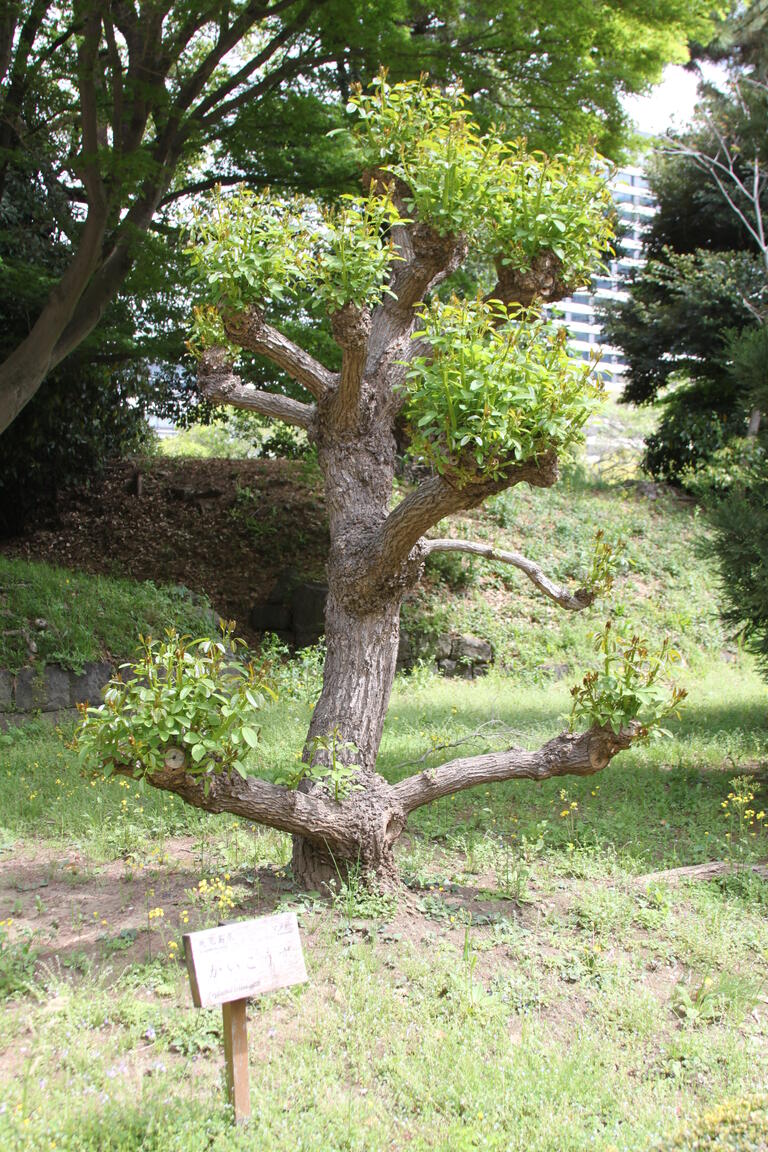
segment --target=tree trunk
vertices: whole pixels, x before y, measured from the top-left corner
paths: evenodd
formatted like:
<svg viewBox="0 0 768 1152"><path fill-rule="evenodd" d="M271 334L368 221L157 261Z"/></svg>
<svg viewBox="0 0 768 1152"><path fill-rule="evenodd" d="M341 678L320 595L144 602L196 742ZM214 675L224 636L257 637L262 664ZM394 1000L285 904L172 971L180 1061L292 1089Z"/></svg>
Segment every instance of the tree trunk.
<svg viewBox="0 0 768 1152"><path fill-rule="evenodd" d="M356 765L358 770L347 802L355 807L356 843L341 850L294 835L293 870L296 881L311 889L343 879L350 868L357 868L368 878L385 887L396 879L393 845L406 823L387 783L374 771L396 669L399 638L399 615L403 592L416 579L420 566L412 565L397 578L382 583L368 544L370 528L385 519L394 479L395 447L391 425L353 418L350 428L349 413L332 404L319 408L317 431L319 461L324 474L331 540L327 570L329 590L325 613L326 656L321 694L313 714L304 751L306 763ZM379 382L374 378L359 385L375 408ZM366 321L357 313L343 317L350 327ZM337 798L332 780L323 784L323 792Z"/></svg>
<svg viewBox="0 0 768 1152"><path fill-rule="evenodd" d="M298 883L312 890L344 879L351 866L383 886L388 886L397 878L392 848L404 825L387 783L374 771L396 668L399 636L399 597L369 613L359 614L344 604L334 592L333 563L328 564L331 587L326 608L326 655L322 692L311 721L304 757L308 762L359 766L354 788L348 795L359 815L359 841L350 851L323 847L300 836L293 836L293 874ZM334 784L329 781L323 788L334 796Z"/></svg>

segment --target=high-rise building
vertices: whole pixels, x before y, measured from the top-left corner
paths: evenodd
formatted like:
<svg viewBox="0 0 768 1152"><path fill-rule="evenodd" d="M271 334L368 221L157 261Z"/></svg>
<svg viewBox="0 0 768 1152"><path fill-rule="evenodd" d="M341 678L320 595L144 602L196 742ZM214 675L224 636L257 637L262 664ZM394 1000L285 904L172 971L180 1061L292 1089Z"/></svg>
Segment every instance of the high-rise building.
<svg viewBox="0 0 768 1152"><path fill-rule="evenodd" d="M602 328L596 312L598 302L607 299L627 299L626 282L630 272L641 264L642 233L656 211L654 198L642 169L638 167L626 167L617 170L610 183L619 217L620 235L616 247L616 254L606 273L595 278L590 288L577 293L558 304L558 321L566 326L571 336L570 347L586 359L599 350L601 356L598 370L609 388L620 389L626 366L622 350L603 343Z"/></svg>

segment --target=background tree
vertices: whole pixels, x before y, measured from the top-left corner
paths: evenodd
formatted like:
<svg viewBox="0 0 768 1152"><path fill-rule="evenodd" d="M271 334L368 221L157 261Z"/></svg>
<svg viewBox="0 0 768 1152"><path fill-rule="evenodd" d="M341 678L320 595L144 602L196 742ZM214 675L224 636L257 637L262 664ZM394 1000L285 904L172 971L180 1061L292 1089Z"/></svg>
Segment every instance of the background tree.
<svg viewBox="0 0 768 1152"><path fill-rule="evenodd" d="M699 110L692 130L670 139L656 155L650 178L660 206L643 243L647 264L632 278L629 301L606 308L607 337L625 350L630 368L623 399L636 403L649 403L664 395L660 428L649 438L645 464L654 475L675 480L746 431L756 436L760 422L760 371L754 361L764 343L759 333L768 319L768 240L765 232L768 209L768 102L766 42L753 36L758 12L754 11L746 33L738 22L727 25L732 75L725 86L702 85Z"/></svg>
<svg viewBox="0 0 768 1152"><path fill-rule="evenodd" d="M207 810L234 812L294 833L294 874L314 888L353 862L383 883L394 878L393 848L409 812L446 794L491 781L598 772L670 706L657 682L666 653L652 658L636 638L625 644L607 628L601 639L603 667L574 692L575 716L589 721L586 732L562 734L534 753L517 749L454 761L390 785L375 770L396 665L400 606L432 552L459 550L516 565L546 595L566 610L583 610L610 574L609 554L603 547L582 590L561 589L526 557L472 541L426 537L444 519L520 482L546 488L557 479L557 452L576 440L600 392L589 365L569 359L564 333L542 321L537 303L558 299L585 281L610 242L610 197L591 151L551 158L478 131L461 98L416 84L389 86L380 78L373 95L351 96L358 123L350 137L363 171L363 195L345 196L330 210L304 199L281 200L242 191L198 215L191 252L209 304L197 312L201 386L211 401L251 410L306 429L317 446L330 524L323 688L312 718L296 791L244 773L238 748L258 742L251 722L229 738L229 754L222 756L218 730L191 708L188 680L199 686L209 674L190 671L200 657L171 642L148 659L170 670L144 698L140 678L111 690L102 709L89 712L81 740L115 771L141 776ZM269 323L271 304L286 300L315 314L327 314L342 358L339 372L333 372ZM243 383L232 365L240 347L267 356L305 388L305 402ZM431 474L393 507L396 426L406 422L411 453L431 466ZM450 294L451 277L470 255L489 291L468 300ZM223 692L221 713L234 714Z"/></svg>
<svg viewBox="0 0 768 1152"><path fill-rule="evenodd" d="M539 140L593 135L615 145L623 127L619 96L656 80L663 62L684 55L688 36L701 35L708 25L708 4L677 0L589 5L500 3L491 18L481 0L425 5L419 0L319 0L165 0L149 5L113 0L76 0L60 5L38 0L7 4L0 28L0 205L13 186L12 172L55 202L56 229L69 257L37 310L20 329L0 368L0 434L12 423L49 374L87 339L124 283L142 249L142 238L183 196L217 182L266 184L276 176L295 184L338 183L341 171L323 133L352 80L369 77L384 58L398 75L414 75L424 66L446 81L464 72L482 112L499 112Z"/></svg>
<svg viewBox="0 0 768 1152"><path fill-rule="evenodd" d="M627 351L631 375L623 398L642 403L654 400L669 383L660 428L647 442L646 465L655 475L683 482L704 500L713 530L714 552L720 567L724 619L738 630L765 667L768 647L768 577L765 541L768 530L768 482L763 415L768 405L768 27L768 6L757 2L726 22L708 54L730 65L729 81L722 87L702 86L702 104L693 130L669 142L652 175L661 205L645 243L650 260L633 281L629 302L612 309L608 318L609 337Z"/></svg>

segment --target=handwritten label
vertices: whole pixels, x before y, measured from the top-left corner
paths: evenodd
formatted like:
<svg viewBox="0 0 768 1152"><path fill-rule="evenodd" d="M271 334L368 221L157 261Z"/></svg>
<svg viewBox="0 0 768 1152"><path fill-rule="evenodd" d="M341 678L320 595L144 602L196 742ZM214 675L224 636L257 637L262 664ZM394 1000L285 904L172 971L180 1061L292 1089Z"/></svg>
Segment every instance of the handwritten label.
<svg viewBox="0 0 768 1152"><path fill-rule="evenodd" d="M185 935L183 939L194 1005L198 1007L205 1007L254 996L308 981L295 912L289 912L236 923Z"/></svg>

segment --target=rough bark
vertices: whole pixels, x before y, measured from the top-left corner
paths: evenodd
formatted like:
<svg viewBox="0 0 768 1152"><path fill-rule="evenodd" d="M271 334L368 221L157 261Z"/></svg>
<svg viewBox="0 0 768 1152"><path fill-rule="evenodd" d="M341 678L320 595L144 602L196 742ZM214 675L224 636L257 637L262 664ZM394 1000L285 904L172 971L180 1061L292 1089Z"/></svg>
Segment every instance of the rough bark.
<svg viewBox="0 0 768 1152"><path fill-rule="evenodd" d="M516 749L453 760L435 769L428 769L395 785L393 791L407 813L447 795L476 786L513 779L527 779L538 781L565 775L588 776L603 770L617 753L628 748L639 733L640 725L632 725L616 734L609 729L596 727L579 734L564 732L535 751Z"/></svg>
<svg viewBox="0 0 768 1152"><path fill-rule="evenodd" d="M198 370L198 382L203 395L214 403L223 404L251 411L311 430L313 426L316 413L315 406L299 402L289 397L256 389L252 384L243 384L238 376L232 370L222 349L215 348L204 352Z"/></svg>

